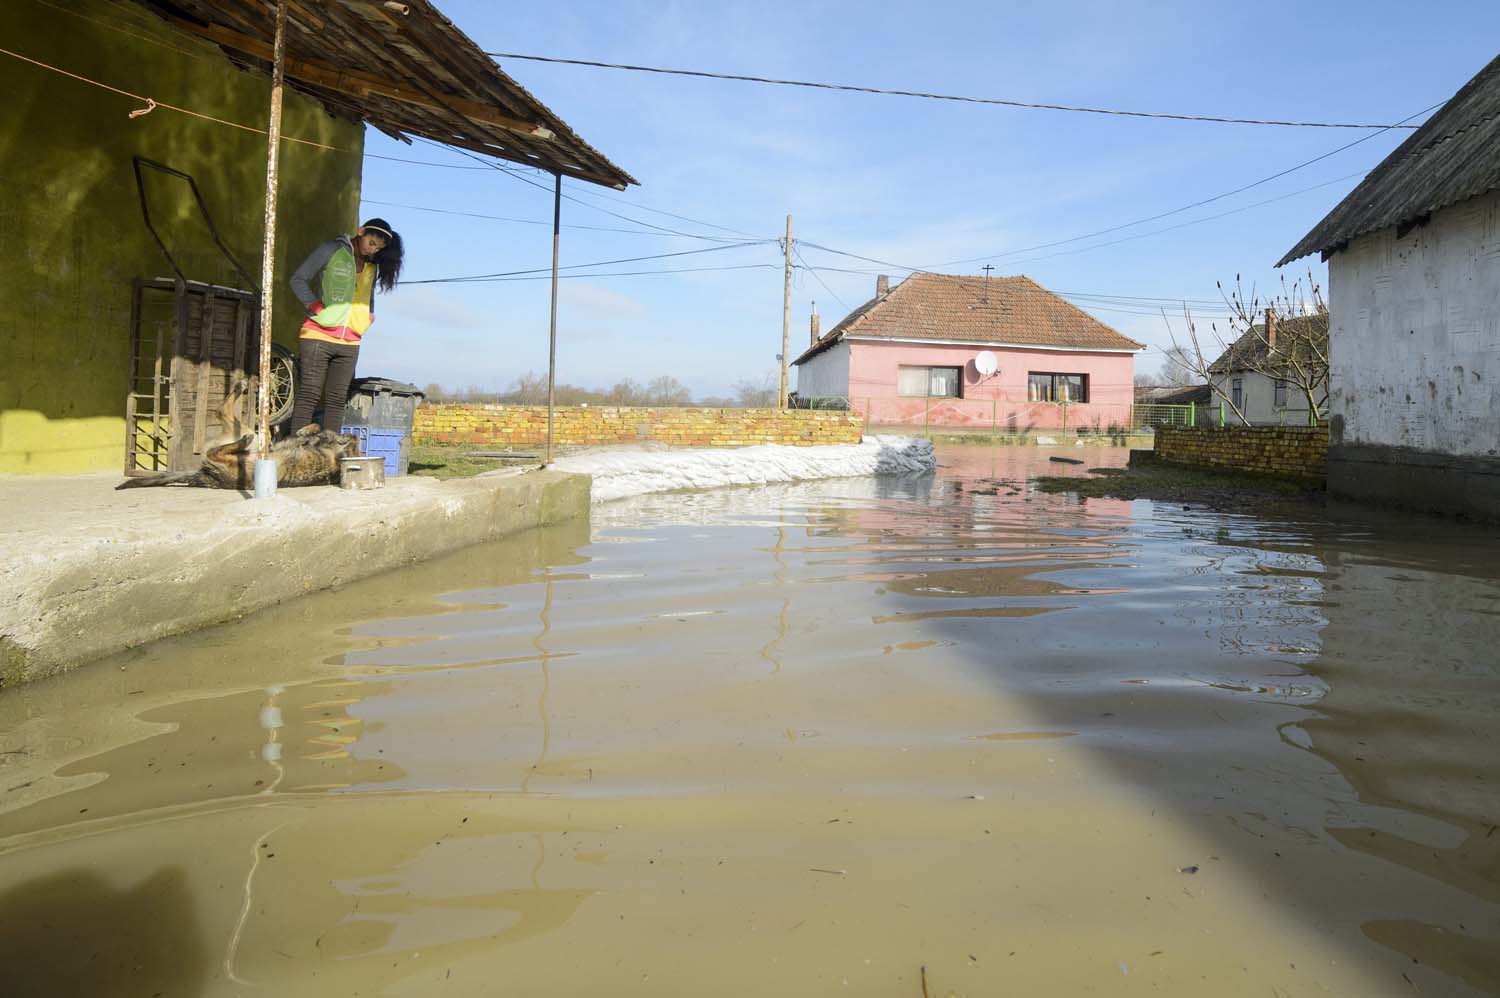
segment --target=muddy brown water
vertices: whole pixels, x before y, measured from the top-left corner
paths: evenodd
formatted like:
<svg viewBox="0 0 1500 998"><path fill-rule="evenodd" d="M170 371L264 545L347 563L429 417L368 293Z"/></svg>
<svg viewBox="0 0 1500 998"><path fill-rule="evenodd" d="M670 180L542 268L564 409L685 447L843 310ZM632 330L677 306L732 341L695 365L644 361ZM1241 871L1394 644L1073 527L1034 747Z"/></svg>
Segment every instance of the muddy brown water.
<svg viewBox="0 0 1500 998"><path fill-rule="evenodd" d="M168 641L0 697L0 994L11 995L1255 995L1472 995L1500 993L1500 544L1493 529L1343 510L1275 521L1168 505L1037 494L1025 478L1060 471L1039 451L944 448L936 477L826 482L633 499L597 511L593 522L534 532ZM1122 451L1087 453L1088 465L1121 463Z"/></svg>

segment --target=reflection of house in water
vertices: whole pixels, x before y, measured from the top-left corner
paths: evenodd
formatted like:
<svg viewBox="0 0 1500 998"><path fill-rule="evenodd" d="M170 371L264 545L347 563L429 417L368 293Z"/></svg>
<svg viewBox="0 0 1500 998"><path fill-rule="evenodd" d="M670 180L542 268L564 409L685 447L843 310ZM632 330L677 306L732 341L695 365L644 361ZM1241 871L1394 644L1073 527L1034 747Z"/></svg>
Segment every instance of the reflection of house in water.
<svg viewBox="0 0 1500 998"><path fill-rule="evenodd" d="M864 536L863 542L840 549L848 564L869 563L870 572L852 572L844 578L881 584L887 611L874 618L881 624L944 618L1030 617L1074 606L1078 599L1110 592L1102 582L1076 582L1080 575L1059 577L1059 573L1104 572L1130 547L1113 527L1129 522L1130 502L1119 500L1091 500L1082 508L1061 497L1028 494L1024 485L1010 481L922 476L879 480L878 504L853 508L833 506L821 512L825 530L844 535ZM971 460L991 461L993 452L985 450Z"/></svg>
<svg viewBox="0 0 1500 998"><path fill-rule="evenodd" d="M1488 964L1491 983L1500 972L1496 962L1495 905L1500 904L1500 779L1495 740L1500 731L1500 677L1495 666L1497 576L1459 574L1442 549L1427 545L1420 553L1385 549L1378 560L1327 554L1331 599L1322 607L1328 623L1321 633L1321 653L1304 667L1328 686L1314 718L1298 724L1310 739L1312 751L1333 765L1358 795L1360 809L1333 808L1324 831L1343 846L1462 891L1437 917L1409 916L1368 921L1361 926L1366 936L1453 975L1472 978L1470 970ZM1483 921L1472 916L1475 907L1489 909ZM1483 571L1494 573L1494 560Z"/></svg>

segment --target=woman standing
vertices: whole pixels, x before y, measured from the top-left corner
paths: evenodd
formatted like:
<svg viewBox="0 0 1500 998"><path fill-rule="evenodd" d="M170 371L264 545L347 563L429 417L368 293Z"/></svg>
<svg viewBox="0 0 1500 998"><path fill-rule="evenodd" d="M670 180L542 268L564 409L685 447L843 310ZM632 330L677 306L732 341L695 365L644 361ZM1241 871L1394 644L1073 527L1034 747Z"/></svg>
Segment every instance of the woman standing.
<svg viewBox="0 0 1500 998"><path fill-rule="evenodd" d="M353 238L343 234L318 246L292 275L290 285L309 313L301 329L298 380L290 431L294 432L308 425L322 401L323 428L338 432L342 426L349 385L353 379L360 341L374 320L374 290L387 292L395 288L402 265L403 247L401 238L384 219L374 218L364 223Z"/></svg>

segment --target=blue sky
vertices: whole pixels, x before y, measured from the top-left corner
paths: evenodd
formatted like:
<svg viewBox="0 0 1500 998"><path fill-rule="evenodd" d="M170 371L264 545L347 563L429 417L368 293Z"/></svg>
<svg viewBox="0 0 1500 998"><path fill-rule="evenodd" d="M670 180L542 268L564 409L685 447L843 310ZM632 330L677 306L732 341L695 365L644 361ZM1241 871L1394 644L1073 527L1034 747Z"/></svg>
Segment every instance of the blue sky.
<svg viewBox="0 0 1500 998"><path fill-rule="evenodd" d="M989 261L996 275L1022 273L1062 293L1215 300L1217 280L1272 285L1281 278L1273 263L1408 133L1387 132L1251 191L1158 221L1044 250L1015 252L1164 212L1242 186L1370 134L1359 131L1156 121L796 89L504 60L503 68L642 184L622 194L565 179L564 225L562 245L562 265L704 248L712 242L657 233L589 206L696 235L777 238L792 213L795 239L908 266L976 274ZM573 2L565 5L500 5L484 0L441 0L443 12L488 50L1028 100L1198 114L1366 122L1393 122L1446 99L1496 54L1500 4L1351 2L1247 4L1058 2L1043 5ZM755 269L564 280L559 320L558 379L590 388L670 374L705 396L775 371L783 311L780 249L770 243L605 270L766 265ZM550 222L551 194L439 147L402 145L370 130L366 152L470 169L365 160L363 213L387 217L407 239L409 280L541 268L550 263L550 225L461 218L373 201ZM360 360L361 373L504 390L519 374L547 369L548 283L535 280L465 285L408 285L383 300ZM874 275L797 270L792 293L793 356L805 345L812 300L826 328L873 293ZM1160 314L1116 303L1086 305L1098 318L1154 348L1137 359L1137 370L1156 371L1169 338ZM811 267L898 271L802 246ZM1291 277L1326 278L1314 257L1286 269ZM1095 248L1089 247L1240 209L1225 217ZM649 207L725 228L670 218Z"/></svg>

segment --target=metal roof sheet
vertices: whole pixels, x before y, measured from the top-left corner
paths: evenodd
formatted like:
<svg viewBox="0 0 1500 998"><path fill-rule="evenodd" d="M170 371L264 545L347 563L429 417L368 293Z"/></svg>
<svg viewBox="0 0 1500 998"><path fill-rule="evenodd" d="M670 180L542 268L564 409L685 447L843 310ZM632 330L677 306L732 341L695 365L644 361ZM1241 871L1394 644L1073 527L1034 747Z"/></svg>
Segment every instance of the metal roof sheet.
<svg viewBox="0 0 1500 998"><path fill-rule="evenodd" d="M322 102L332 113L362 121L397 137L412 135L621 190L636 180L587 143L562 120L507 74L428 0L383 3L370 0L324 0L316 5L287 0L286 67L287 85ZM236 64L269 75L274 31L273 10L264 0L136 0L176 28L216 43Z"/></svg>
<svg viewBox="0 0 1500 998"><path fill-rule="evenodd" d="M1317 251L1325 255L1343 248L1353 238L1381 229L1419 223L1434 211L1500 187L1500 56L1483 68L1436 113L1374 169L1349 195L1276 264L1281 266Z"/></svg>

